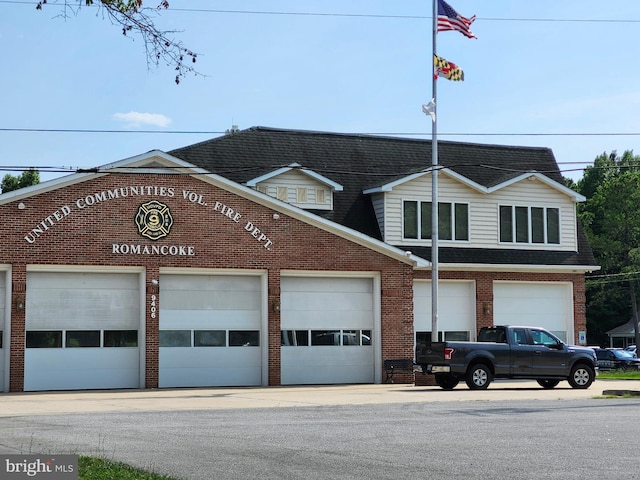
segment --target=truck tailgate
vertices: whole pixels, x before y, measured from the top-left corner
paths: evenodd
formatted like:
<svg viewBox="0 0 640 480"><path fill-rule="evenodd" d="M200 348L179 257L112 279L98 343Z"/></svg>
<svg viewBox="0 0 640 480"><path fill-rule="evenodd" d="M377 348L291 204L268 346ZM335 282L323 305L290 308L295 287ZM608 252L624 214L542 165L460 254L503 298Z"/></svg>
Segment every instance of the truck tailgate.
<svg viewBox="0 0 640 480"><path fill-rule="evenodd" d="M444 356L444 350L447 342L434 342L432 343L424 343L417 346L416 351L416 363L422 365L427 365L431 364L442 365L446 363Z"/></svg>

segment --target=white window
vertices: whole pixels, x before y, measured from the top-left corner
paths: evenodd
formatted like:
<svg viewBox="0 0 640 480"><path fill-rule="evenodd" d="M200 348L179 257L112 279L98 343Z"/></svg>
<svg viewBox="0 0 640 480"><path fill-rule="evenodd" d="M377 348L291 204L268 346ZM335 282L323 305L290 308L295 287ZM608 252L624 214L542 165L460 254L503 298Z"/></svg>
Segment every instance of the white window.
<svg viewBox="0 0 640 480"><path fill-rule="evenodd" d="M460 203L438 203L438 239L443 240L469 241L469 225L468 204ZM431 202L409 201L403 201L403 238L408 239L432 239L432 221Z"/></svg>
<svg viewBox="0 0 640 480"><path fill-rule="evenodd" d="M288 191L287 187L283 187L279 186L278 188L277 186L277 193L276 198L279 200L286 202L288 201Z"/></svg>
<svg viewBox="0 0 640 480"><path fill-rule="evenodd" d="M258 192L265 194L268 194L268 186L262 185L261 185L257 187Z"/></svg>
<svg viewBox="0 0 640 480"><path fill-rule="evenodd" d="M319 204L325 204L326 202L326 190L324 189L316 189L316 203Z"/></svg>
<svg viewBox="0 0 640 480"><path fill-rule="evenodd" d="M499 228L500 242L507 243L560 244L560 231L559 208L516 206L500 206L499 217L500 224Z"/></svg>
<svg viewBox="0 0 640 480"><path fill-rule="evenodd" d="M307 203L307 188L301 187L300 187L296 189L296 199L297 203Z"/></svg>

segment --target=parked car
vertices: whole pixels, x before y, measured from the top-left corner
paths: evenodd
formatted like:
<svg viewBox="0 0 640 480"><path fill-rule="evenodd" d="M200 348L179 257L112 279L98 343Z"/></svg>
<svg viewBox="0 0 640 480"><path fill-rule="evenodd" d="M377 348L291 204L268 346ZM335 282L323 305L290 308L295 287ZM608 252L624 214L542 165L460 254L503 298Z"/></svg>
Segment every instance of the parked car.
<svg viewBox="0 0 640 480"><path fill-rule="evenodd" d="M632 354L633 357L637 357L637 352L636 345L631 345L627 347L624 350Z"/></svg>
<svg viewBox="0 0 640 480"><path fill-rule="evenodd" d="M620 349L599 348L595 350L597 358L597 365L600 370L636 370L640 369L640 359L633 357L632 354L627 351Z"/></svg>

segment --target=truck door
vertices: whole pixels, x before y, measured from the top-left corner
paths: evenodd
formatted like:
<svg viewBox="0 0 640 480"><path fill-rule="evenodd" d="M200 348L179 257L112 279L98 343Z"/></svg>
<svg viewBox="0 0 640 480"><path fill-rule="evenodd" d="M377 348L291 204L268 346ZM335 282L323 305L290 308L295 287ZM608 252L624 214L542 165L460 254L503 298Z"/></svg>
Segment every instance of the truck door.
<svg viewBox="0 0 640 480"><path fill-rule="evenodd" d="M529 331L533 346L533 370L536 375L547 376L562 376L566 375L566 368L567 352L566 348L558 348L560 344L558 339L544 330L531 329Z"/></svg>
<svg viewBox="0 0 640 480"><path fill-rule="evenodd" d="M511 341L511 349L513 374L518 375L527 375L532 374L534 351L536 347L530 343L531 341L527 334L527 330L523 328L513 328L511 331L512 336Z"/></svg>

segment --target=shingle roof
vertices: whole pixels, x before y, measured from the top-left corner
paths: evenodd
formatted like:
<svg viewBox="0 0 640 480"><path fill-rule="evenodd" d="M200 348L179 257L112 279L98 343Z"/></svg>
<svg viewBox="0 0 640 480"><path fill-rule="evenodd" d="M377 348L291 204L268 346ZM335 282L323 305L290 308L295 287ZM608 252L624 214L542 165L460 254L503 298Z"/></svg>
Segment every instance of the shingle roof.
<svg viewBox="0 0 640 480"><path fill-rule="evenodd" d="M377 239L382 239L370 198L362 191L429 168L431 164L431 141L403 138L252 127L203 142L170 151L171 155L241 184L281 167L297 163L342 185L345 189L334 197L334 210L330 212L318 211L314 213ZM539 172L560 183L562 178L551 150L547 148L492 145L438 141L439 164L485 187L494 186L527 171ZM503 249L491 256L487 250L459 248L449 248L452 263L460 262L510 264L595 265L595 260L580 229L580 252L572 255L564 253L512 250L508 256ZM523 261L534 256L535 260Z"/></svg>

